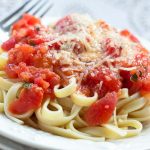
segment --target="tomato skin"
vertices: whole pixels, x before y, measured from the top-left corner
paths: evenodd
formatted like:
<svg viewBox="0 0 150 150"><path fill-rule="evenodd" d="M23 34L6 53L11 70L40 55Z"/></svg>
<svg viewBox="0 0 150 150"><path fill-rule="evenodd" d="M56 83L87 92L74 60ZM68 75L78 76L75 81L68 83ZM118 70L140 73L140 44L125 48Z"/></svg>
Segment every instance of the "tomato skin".
<svg viewBox="0 0 150 150"><path fill-rule="evenodd" d="M107 93L106 96L93 103L87 110L84 115L84 118L87 123L91 126L101 125L107 123L111 117L113 113L117 103L118 98L117 97L117 93L115 92L111 92L113 93Z"/></svg>
<svg viewBox="0 0 150 150"><path fill-rule="evenodd" d="M9 107L9 111L15 114L16 114L20 115L25 113L29 111L38 109L41 105L43 98L43 93L44 93L42 89L43 88L38 87L37 85L33 84L31 87L27 88L23 88L20 93L19 98L12 102Z"/></svg>
<svg viewBox="0 0 150 150"><path fill-rule="evenodd" d="M10 50L10 49L15 47L16 42L15 37L14 39L13 37L9 39L2 44L1 48L6 51Z"/></svg>

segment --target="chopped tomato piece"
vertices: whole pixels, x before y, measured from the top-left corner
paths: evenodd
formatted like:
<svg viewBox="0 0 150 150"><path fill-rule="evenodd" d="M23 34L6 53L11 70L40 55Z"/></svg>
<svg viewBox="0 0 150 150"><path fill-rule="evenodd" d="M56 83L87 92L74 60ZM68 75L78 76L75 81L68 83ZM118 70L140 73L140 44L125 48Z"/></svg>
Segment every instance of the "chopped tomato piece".
<svg viewBox="0 0 150 150"><path fill-rule="evenodd" d="M150 81L146 80L145 80L142 85L142 90L145 91L150 92Z"/></svg>
<svg viewBox="0 0 150 150"><path fill-rule="evenodd" d="M98 20L96 23L96 25L101 27L102 28L106 30L109 30L110 28L110 26L103 20Z"/></svg>
<svg viewBox="0 0 150 150"><path fill-rule="evenodd" d="M32 46L38 45L48 41L46 38L36 37L28 40L28 44Z"/></svg>
<svg viewBox="0 0 150 150"><path fill-rule="evenodd" d="M18 76L17 72L16 74L16 69L17 69L16 65L12 64L7 64L5 68L5 71L7 75L11 78L17 78Z"/></svg>
<svg viewBox="0 0 150 150"><path fill-rule="evenodd" d="M113 93L107 93L106 96L93 103L87 110L84 115L84 118L87 123L92 126L101 125L107 123L111 117L113 113L117 103L117 99L118 100L116 92L111 92Z"/></svg>
<svg viewBox="0 0 150 150"><path fill-rule="evenodd" d="M27 20L27 23L30 25L40 24L41 23L39 19L34 16L33 16L29 14L24 14L23 17L23 19Z"/></svg>
<svg viewBox="0 0 150 150"><path fill-rule="evenodd" d="M28 14L24 14L22 18L20 20L13 24L12 28L11 29L11 35L14 39L15 37L16 42L18 43L18 42L27 40L27 39L35 36L38 32L40 27L44 27L41 24L40 20L37 18L33 16ZM36 27L38 27L38 31L37 29Z"/></svg>
<svg viewBox="0 0 150 150"><path fill-rule="evenodd" d="M149 50L144 47L141 45L138 47L142 53L143 54L148 55L149 54Z"/></svg>
<svg viewBox="0 0 150 150"><path fill-rule="evenodd" d="M21 28L26 27L30 25L32 25L41 24L40 20L37 18L33 16L28 14L24 14L22 18L18 21L15 23L14 24L12 27L12 30L17 30Z"/></svg>
<svg viewBox="0 0 150 150"><path fill-rule="evenodd" d="M146 92L150 92L150 75L148 73L147 77L142 80L142 89L140 89Z"/></svg>
<svg viewBox="0 0 150 150"><path fill-rule="evenodd" d="M105 48L104 48L106 53L108 54L106 55L111 55L112 57L116 57L115 58L120 56L121 54L122 48L120 47L116 47L118 46L114 44L113 46L111 43L111 39L109 38L107 38L105 42Z"/></svg>
<svg viewBox="0 0 150 150"><path fill-rule="evenodd" d="M19 63L18 66L13 64L8 64L6 67L6 71L7 75L11 78L18 78L23 81L25 82L29 82L37 84L40 88L41 86L44 91L45 92L53 95L53 90L54 86L60 83L60 78L57 74L53 72L48 69L37 68L33 66L27 66L25 63L21 62L23 63Z"/></svg>
<svg viewBox="0 0 150 150"><path fill-rule="evenodd" d="M12 113L20 115L28 112L29 111L38 109L41 105L43 98L43 93L44 93L42 89L43 88L41 88L34 84L32 84L31 87L27 87L22 89L20 93L19 98L15 99L10 105L9 109Z"/></svg>
<svg viewBox="0 0 150 150"><path fill-rule="evenodd" d="M130 95L135 93L144 88L145 90L149 87L148 78L149 78L148 75L150 71L149 71L150 69L148 69L149 67L150 62L149 61L149 57L146 55L142 53L140 54L141 53L137 54L132 62L132 65L125 64L129 67L136 67L136 69L130 71L124 70L120 70L120 75L122 78L122 86L123 88L127 88L129 89L129 93Z"/></svg>
<svg viewBox="0 0 150 150"><path fill-rule="evenodd" d="M1 47L2 49L7 51L10 50L10 49L15 47L16 42L15 37L14 39L13 37L9 39L3 43Z"/></svg>
<svg viewBox="0 0 150 150"><path fill-rule="evenodd" d="M42 77L37 77L39 78L35 78L34 83L41 87L45 90L49 87L49 83L45 81L44 81Z"/></svg>
<svg viewBox="0 0 150 150"><path fill-rule="evenodd" d="M78 55L79 54L86 51L86 48L84 44L80 41L78 41L74 39L74 40L71 41L75 44L74 45L73 49L74 53Z"/></svg>
<svg viewBox="0 0 150 150"><path fill-rule="evenodd" d="M26 31L26 36L29 36L30 38L36 36L37 32L34 27L29 27L31 28L27 28Z"/></svg>
<svg viewBox="0 0 150 150"><path fill-rule="evenodd" d="M122 70L120 71L120 75L122 78L122 83L123 83L122 87L125 88L131 89L129 88L131 88L133 83L132 84L130 77L131 79L131 75L129 71Z"/></svg>
<svg viewBox="0 0 150 150"><path fill-rule="evenodd" d="M133 75L130 71L121 70L120 73L121 78L122 76L122 88L128 88L129 90L129 94L131 95L135 93L141 89L142 87L142 83L139 78L138 78L136 74L135 73L135 77L134 77L134 73ZM137 78L138 79L133 79L135 78ZM134 78L132 79L133 76Z"/></svg>
<svg viewBox="0 0 150 150"><path fill-rule="evenodd" d="M99 67L95 69L89 74L88 75L86 79L83 84L88 85L91 90L99 92L98 93L100 98L104 96L107 92L111 92L115 91L118 92L121 87L121 83L120 79L117 74L117 72L111 71L108 67L104 66L100 66L102 67Z"/></svg>
<svg viewBox="0 0 150 150"><path fill-rule="evenodd" d="M69 26L73 25L74 22L70 15L66 16L58 21L58 23L57 21L54 27L56 29L54 30L61 33L65 33L69 31L73 31L75 29L73 28L69 28Z"/></svg>
<svg viewBox="0 0 150 150"><path fill-rule="evenodd" d="M150 63L149 58L148 56L142 53L138 54L137 54L134 59L133 64L134 66L145 67L147 68L149 64Z"/></svg>
<svg viewBox="0 0 150 150"><path fill-rule="evenodd" d="M49 49L54 50L60 50L62 42L56 42L54 43L50 45L49 44Z"/></svg>
<svg viewBox="0 0 150 150"><path fill-rule="evenodd" d="M143 77L138 74L137 71L133 74L131 71L126 71L122 70L121 69L120 74L122 78L122 87L124 88L128 88L129 90L129 94L131 95L141 90L148 91L150 91L150 80L149 78L145 76ZM139 73L142 75L142 72Z"/></svg>
<svg viewBox="0 0 150 150"><path fill-rule="evenodd" d="M132 33L125 29L126 30L123 30L119 33L123 36L128 37L131 41L136 43L140 43L140 42Z"/></svg>
<svg viewBox="0 0 150 150"><path fill-rule="evenodd" d="M9 51L9 63L13 63L18 64L20 62L24 62L29 65L31 65L33 61L32 62L33 56L33 52L34 54L35 50L32 46L25 44L20 44L19 46L15 48L11 51Z"/></svg>
<svg viewBox="0 0 150 150"><path fill-rule="evenodd" d="M12 29L13 30L17 30L21 28L26 26L26 21L22 19L20 19L20 20L13 24Z"/></svg>
<svg viewBox="0 0 150 150"><path fill-rule="evenodd" d="M141 83L143 82L140 81L132 83L132 85L129 89L129 94L131 95L137 92L141 89L143 84Z"/></svg>

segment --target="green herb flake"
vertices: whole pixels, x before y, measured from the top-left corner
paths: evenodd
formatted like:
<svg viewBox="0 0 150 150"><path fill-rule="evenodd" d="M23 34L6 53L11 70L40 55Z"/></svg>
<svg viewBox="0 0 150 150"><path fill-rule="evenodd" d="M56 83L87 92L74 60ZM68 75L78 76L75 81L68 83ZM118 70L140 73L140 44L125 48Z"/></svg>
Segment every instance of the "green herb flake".
<svg viewBox="0 0 150 150"><path fill-rule="evenodd" d="M40 27L38 26L36 26L35 29L37 32L40 31Z"/></svg>
<svg viewBox="0 0 150 150"><path fill-rule="evenodd" d="M31 88L32 84L33 83L28 83L26 82L23 84L23 88L27 88L27 89Z"/></svg>
<svg viewBox="0 0 150 150"><path fill-rule="evenodd" d="M19 97L20 92L17 92L16 95L17 100Z"/></svg>
<svg viewBox="0 0 150 150"><path fill-rule="evenodd" d="M33 41L31 39L29 42L29 45L34 46L37 44Z"/></svg>
<svg viewBox="0 0 150 150"><path fill-rule="evenodd" d="M21 91L23 89L21 88L17 91L16 96L17 100L18 99Z"/></svg>
<svg viewBox="0 0 150 150"><path fill-rule="evenodd" d="M138 77L136 73L134 74L130 77L130 79L131 81L136 82L138 81Z"/></svg>
<svg viewBox="0 0 150 150"><path fill-rule="evenodd" d="M142 71L139 71L139 77L142 77L143 76Z"/></svg>

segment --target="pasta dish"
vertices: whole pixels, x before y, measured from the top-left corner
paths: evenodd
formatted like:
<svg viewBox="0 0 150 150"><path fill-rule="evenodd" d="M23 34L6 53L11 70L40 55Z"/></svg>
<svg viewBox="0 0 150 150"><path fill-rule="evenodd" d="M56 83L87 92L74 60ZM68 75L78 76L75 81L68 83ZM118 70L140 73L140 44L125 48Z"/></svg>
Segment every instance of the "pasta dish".
<svg viewBox="0 0 150 150"><path fill-rule="evenodd" d="M130 137L140 134L144 126L150 119L150 66L149 51L143 47L139 40L131 33L127 30L118 30L112 27L102 20L93 20L87 15L75 14L71 14L62 18L48 26L43 25L41 21L37 18L28 14L24 14L22 18L11 26L9 39L1 44L0 55L0 112L5 114L8 118L18 123L27 125L49 132L53 134L76 139L84 139L96 141L102 141L112 139L118 139Z"/></svg>

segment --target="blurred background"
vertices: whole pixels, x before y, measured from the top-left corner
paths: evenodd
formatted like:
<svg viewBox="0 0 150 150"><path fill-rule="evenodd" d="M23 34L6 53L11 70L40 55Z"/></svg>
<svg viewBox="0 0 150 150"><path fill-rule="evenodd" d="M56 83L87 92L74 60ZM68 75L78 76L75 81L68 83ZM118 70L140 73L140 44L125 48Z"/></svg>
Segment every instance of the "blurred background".
<svg viewBox="0 0 150 150"><path fill-rule="evenodd" d="M49 10L45 17L47 21L53 17L58 17L66 15L70 13L75 13L73 12L88 14L92 16L92 17L96 19L100 18L104 20L113 26L122 29L128 28L130 31L138 35L143 37L148 40L150 40L150 0L77 0L48 0L53 3L53 7ZM0 0L0 19L7 15L17 7L22 4L23 0ZM9 140L6 138L0 136L0 149L7 150L33 150L33 149Z"/></svg>
<svg viewBox="0 0 150 150"><path fill-rule="evenodd" d="M53 4L53 6L49 11L46 16L47 18L54 17L63 16L67 14L76 12L81 13L86 13L90 15L94 18L100 18L105 20L112 25L121 29L127 28L131 30L132 32L137 34L149 40L150 40L150 1L148 0L77 0L50 0ZM10 12L18 6L25 0L0 0L0 18L4 16L8 13Z"/></svg>

